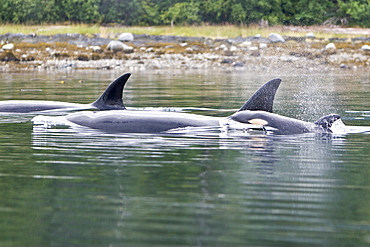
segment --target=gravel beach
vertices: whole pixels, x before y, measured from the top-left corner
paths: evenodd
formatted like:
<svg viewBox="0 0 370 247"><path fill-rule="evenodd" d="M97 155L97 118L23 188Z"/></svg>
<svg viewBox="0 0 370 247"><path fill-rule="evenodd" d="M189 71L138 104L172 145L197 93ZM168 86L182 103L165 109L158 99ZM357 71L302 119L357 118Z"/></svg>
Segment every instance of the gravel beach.
<svg viewBox="0 0 370 247"><path fill-rule="evenodd" d="M233 68L244 69L277 69L286 67L295 68L328 70L343 69L354 69L368 68L370 64L370 36L361 36L349 39L330 38L326 39L317 39L313 33L308 33L302 37L288 37L273 33L266 37L258 35L247 37L239 37L227 39L214 39L199 37L191 37L148 35L118 34L112 38L90 37L78 34L59 34L51 36L14 34L8 34L0 35L1 48L0 53L0 71L70 69L115 69L120 68L129 71L156 69L225 69Z"/></svg>

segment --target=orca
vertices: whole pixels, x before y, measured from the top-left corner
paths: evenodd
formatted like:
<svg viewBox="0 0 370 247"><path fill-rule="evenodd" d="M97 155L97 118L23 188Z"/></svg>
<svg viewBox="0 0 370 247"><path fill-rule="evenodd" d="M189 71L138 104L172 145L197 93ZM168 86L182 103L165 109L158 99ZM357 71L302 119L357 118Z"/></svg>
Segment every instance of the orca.
<svg viewBox="0 0 370 247"><path fill-rule="evenodd" d="M63 125L76 126L81 126L106 132L115 133L160 133L188 128L199 127L223 127L224 130L235 130L250 131L259 130L265 133L271 133L279 135L288 135L310 133L332 133L331 126L338 120L342 118L336 114L332 114L323 117L314 123L307 122L265 111L258 111L248 110L240 111L226 118L199 115L186 113L170 112L138 111L123 111L113 110L111 111L102 111L98 112L86 111L73 113L64 117L65 121L61 121ZM39 120L36 116L33 120L34 124L40 124ZM61 122L54 121L57 125Z"/></svg>
<svg viewBox="0 0 370 247"><path fill-rule="evenodd" d="M125 85L131 74L130 73L126 73L115 79L105 90L102 94L97 100L90 104L85 104L62 102L58 101L34 100L14 100L0 101L0 113L29 113L45 111L56 110L86 110L90 109L99 110L126 110L122 100L123 89Z"/></svg>
<svg viewBox="0 0 370 247"><path fill-rule="evenodd" d="M313 123L307 122L300 120L284 116L269 112L263 111L254 111L247 110L243 111L239 111L230 116L226 119L226 123L231 126L234 123L238 123L254 125L260 126L267 132L268 132L280 135L288 135L310 133L333 133L332 126L336 121L341 119L341 116L337 114L332 114L325 116L321 118L317 121Z"/></svg>
<svg viewBox="0 0 370 247"><path fill-rule="evenodd" d="M253 130L261 130L267 133L272 133L284 135L289 134L318 133L332 133L331 128L336 121L341 119L340 115L334 114L322 117L314 123L307 122L273 113L273 103L276 92L281 82L281 79L274 79L261 86L244 104L239 110L230 116L226 117L217 117L175 112L145 111L122 111L118 110L102 111L82 111L69 114L66 116L53 117L37 116L31 120L36 125L62 125L82 127L113 133L166 133L181 129L199 127L222 127L223 130L233 129L246 131Z"/></svg>
<svg viewBox="0 0 370 247"><path fill-rule="evenodd" d="M232 129L247 131L252 130L261 130L267 133L271 133L283 135L291 134L316 133L332 133L331 128L336 121L341 119L340 115L334 114L322 117L314 123L307 122L273 113L273 103L276 92L281 82L281 79L273 79L266 83L255 92L250 99L246 101L242 107L235 113L227 117L217 117L175 112L145 111L122 111L118 110L102 111L82 111L59 117L52 117L36 116L31 121L36 125L64 125L81 127L85 127L111 133L160 133L171 132L185 128L208 127L221 127L225 131Z"/></svg>
<svg viewBox="0 0 370 247"><path fill-rule="evenodd" d="M235 113L227 117L220 117L206 116L186 113L151 111L122 111L116 110L92 112L94 111L83 111L70 114L60 117L50 117L36 116L32 121L35 125L52 123L56 125L62 123L62 125L79 126L100 130L105 132L124 133L157 133L166 132L189 127L224 127L226 130L231 128L247 130L255 130L255 129L272 132L278 134L296 134L312 132L331 133L331 127L334 122L340 119L339 115L333 114L322 118L315 123L311 123L283 116L273 113L273 103L276 92L281 82L281 79L274 79L266 83L255 92L249 100Z"/></svg>

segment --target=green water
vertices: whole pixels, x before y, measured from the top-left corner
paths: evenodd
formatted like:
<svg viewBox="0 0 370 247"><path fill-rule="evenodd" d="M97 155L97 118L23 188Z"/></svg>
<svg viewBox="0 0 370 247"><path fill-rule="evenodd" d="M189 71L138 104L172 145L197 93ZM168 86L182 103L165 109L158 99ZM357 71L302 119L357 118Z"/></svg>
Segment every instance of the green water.
<svg viewBox="0 0 370 247"><path fill-rule="evenodd" d="M95 132L80 133L70 129L33 127L29 121L33 115L16 115L0 115L0 246L227 246L370 246L370 135L365 133L336 136L303 135L297 136L228 136L217 132L199 136L143 135L126 134L114 135ZM269 79L280 77L283 81L276 97L275 111L280 114L311 121L333 112L341 114L346 125L370 126L369 73L349 71L337 72L292 72L210 71L134 72L125 90L124 101L127 107L172 107L176 110L208 115L227 116L240 106L257 88ZM89 104L98 97L110 81L125 71L56 71L15 74L2 73L0 99L47 99Z"/></svg>

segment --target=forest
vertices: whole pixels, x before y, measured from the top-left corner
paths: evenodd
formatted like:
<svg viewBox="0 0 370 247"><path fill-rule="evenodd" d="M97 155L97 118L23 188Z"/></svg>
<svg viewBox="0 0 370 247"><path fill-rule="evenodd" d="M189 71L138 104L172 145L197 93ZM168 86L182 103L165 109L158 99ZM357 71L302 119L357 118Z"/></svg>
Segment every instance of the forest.
<svg viewBox="0 0 370 247"><path fill-rule="evenodd" d="M0 0L0 24L25 24L29 25L44 24L81 24L117 25L138 26L173 25L195 25L199 24L220 25L224 24L247 25L253 24L266 25L295 25L304 26L328 24L356 27L370 27L370 0L192 0L188 1L180 0Z"/></svg>

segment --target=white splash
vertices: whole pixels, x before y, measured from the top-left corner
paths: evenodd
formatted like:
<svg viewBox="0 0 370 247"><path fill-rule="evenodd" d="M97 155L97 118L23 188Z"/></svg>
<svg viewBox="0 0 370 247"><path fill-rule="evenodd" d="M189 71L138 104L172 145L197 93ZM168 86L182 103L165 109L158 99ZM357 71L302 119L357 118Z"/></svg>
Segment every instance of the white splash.
<svg viewBox="0 0 370 247"><path fill-rule="evenodd" d="M333 134L344 134L348 133L348 131L347 126L343 123L341 119L339 119L335 121L330 128L330 130L331 130Z"/></svg>
<svg viewBox="0 0 370 247"><path fill-rule="evenodd" d="M368 126L349 126L344 124L340 118L339 120L335 121L330 129L333 133L334 134L339 134L339 135L344 134L348 134L365 133L369 133L370 135L370 127Z"/></svg>
<svg viewBox="0 0 370 247"><path fill-rule="evenodd" d="M74 125L73 123L69 121L63 116L47 116L40 115L36 116L30 121L35 125L46 127L61 126L70 126Z"/></svg>

